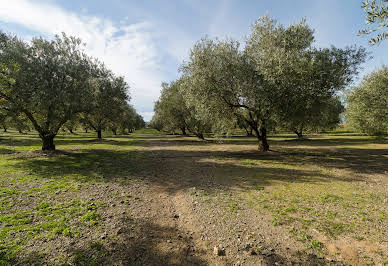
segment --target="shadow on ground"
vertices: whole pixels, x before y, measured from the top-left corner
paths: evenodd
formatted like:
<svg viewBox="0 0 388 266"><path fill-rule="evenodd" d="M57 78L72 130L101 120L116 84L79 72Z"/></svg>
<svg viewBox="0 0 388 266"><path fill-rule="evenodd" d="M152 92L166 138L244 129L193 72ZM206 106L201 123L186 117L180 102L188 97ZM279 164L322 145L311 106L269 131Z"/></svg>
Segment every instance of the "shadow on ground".
<svg viewBox="0 0 388 266"><path fill-rule="evenodd" d="M98 149L83 149L75 151L66 151L49 156L24 157L22 152L8 160L17 160L11 164L16 169L26 170L43 178L61 177L70 175L85 181L101 180L107 182L114 182L118 180L134 178L145 179L160 185L169 187L171 191L188 188L194 186L207 190L215 189L219 186L231 187L261 185L266 186L276 181L289 182L301 182L308 183L338 181L359 181L364 180L356 173L367 174L385 174L388 170L388 152L383 149L344 149L324 150L311 148L307 150L284 146L278 146L279 151L264 153L255 150L239 151L233 151L234 145L229 145L231 150L217 151L205 148L210 144L185 139L177 140L163 139L159 140L151 139L135 146L143 148L130 150ZM325 174L316 166L328 169L345 169L355 175L341 177ZM178 147L192 145L206 145L202 150L183 150ZM151 149L157 145L159 149ZM109 144L114 140L108 140ZM8 153L8 149L3 152Z"/></svg>

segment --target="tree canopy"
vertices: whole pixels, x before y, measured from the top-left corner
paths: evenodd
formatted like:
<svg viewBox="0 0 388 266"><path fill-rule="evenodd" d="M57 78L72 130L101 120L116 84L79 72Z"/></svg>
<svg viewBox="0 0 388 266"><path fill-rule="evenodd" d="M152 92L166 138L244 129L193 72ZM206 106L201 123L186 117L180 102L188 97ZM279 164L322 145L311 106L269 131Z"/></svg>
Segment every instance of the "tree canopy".
<svg viewBox="0 0 388 266"><path fill-rule="evenodd" d="M117 77L102 64L96 64L94 67L95 74L91 80L93 91L91 99L91 107L89 111L84 113L84 118L91 128L95 130L99 139L102 139L102 130L109 126L107 125L113 122L119 118L123 111L124 107L129 99L128 91L129 87L123 77Z"/></svg>
<svg viewBox="0 0 388 266"><path fill-rule="evenodd" d="M366 0L362 3L362 7L366 16L366 25L375 25L375 27L371 27L359 31L359 34L364 35L371 34L377 32L376 36L371 38L369 42L372 44L376 44L388 38L388 31L387 33L388 25L388 0Z"/></svg>
<svg viewBox="0 0 388 266"><path fill-rule="evenodd" d="M7 114L3 112L0 116L13 117L13 122L19 121L18 126L22 131L21 123L27 118L38 133L43 142L42 150L55 150L54 138L62 126L74 127L77 119L97 131L99 137L101 137L101 130L118 122L118 118L126 112L129 99L128 91L129 87L123 77L116 76L99 61L87 55L83 49L84 45L80 39L63 34L55 37L51 40L47 40L41 37L35 38L30 42L26 42L15 36L5 34L0 32L0 100L3 107L5 102ZM143 120L135 111L132 128L136 128L144 124Z"/></svg>
<svg viewBox="0 0 388 266"><path fill-rule="evenodd" d="M350 91L347 97L347 101L348 105L346 115L347 123L355 129L369 135L388 135L388 67L383 65L380 69L364 77L360 85L355 87L354 89Z"/></svg>
<svg viewBox="0 0 388 266"><path fill-rule="evenodd" d="M304 20L286 27L280 24L275 20L265 16L254 23L251 34L247 38L246 44L242 50L238 41L228 39L224 40L203 38L192 48L189 60L181 66L181 70L189 85L184 87L186 92L185 101L194 103L198 110L202 113L212 117L214 121L225 121L229 123L234 119L245 120L253 130L258 139L260 150L265 151L269 150L269 145L267 141L267 131L277 124L290 121L298 121L309 124L309 115L312 107L317 102L322 106L330 100L335 94L351 82L366 54L364 48L349 47L344 49L332 48L316 48L312 46L314 40L313 31Z"/></svg>
<svg viewBox="0 0 388 266"><path fill-rule="evenodd" d="M183 78L170 83L162 83L161 95L155 105L155 114L150 125L159 130L163 130L174 133L175 129L181 130L182 134L186 135L186 130L197 136L197 137L204 140L204 134L206 131L210 131L211 126L209 120L202 116L200 111L195 106L190 104L190 102L185 100L185 86L188 86L188 81Z"/></svg>

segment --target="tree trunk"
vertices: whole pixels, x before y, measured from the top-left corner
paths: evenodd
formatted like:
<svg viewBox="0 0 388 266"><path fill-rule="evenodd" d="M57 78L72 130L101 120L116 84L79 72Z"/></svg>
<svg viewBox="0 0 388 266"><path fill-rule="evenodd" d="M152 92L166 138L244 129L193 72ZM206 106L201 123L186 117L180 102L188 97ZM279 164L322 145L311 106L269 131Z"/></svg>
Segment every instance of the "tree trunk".
<svg viewBox="0 0 388 266"><path fill-rule="evenodd" d="M55 135L40 135L40 136L42 140L42 150L45 151L53 151L55 150L54 139Z"/></svg>
<svg viewBox="0 0 388 266"><path fill-rule="evenodd" d="M4 125L3 130L5 132L7 132L7 129Z"/></svg>
<svg viewBox="0 0 388 266"><path fill-rule="evenodd" d="M86 127L85 129L85 133L88 133L88 129Z"/></svg>
<svg viewBox="0 0 388 266"><path fill-rule="evenodd" d="M182 134L182 135L186 135L186 128L184 127L181 128Z"/></svg>
<svg viewBox="0 0 388 266"><path fill-rule="evenodd" d="M18 131L21 135L23 133L21 129L18 129Z"/></svg>
<svg viewBox="0 0 388 266"><path fill-rule="evenodd" d="M261 137L261 141L259 143L259 149L262 151L269 151L269 145L267 141L267 129L265 127L261 127L263 128L260 128Z"/></svg>
<svg viewBox="0 0 388 266"><path fill-rule="evenodd" d="M73 129L70 128L69 131L71 134L74 134Z"/></svg>
<svg viewBox="0 0 388 266"><path fill-rule="evenodd" d="M262 126L260 129L260 132L258 129L254 129L256 133L258 140L258 150L262 151L264 152L269 151L269 145L267 139L267 133L266 128Z"/></svg>
<svg viewBox="0 0 388 266"><path fill-rule="evenodd" d="M246 132L246 136L249 136L249 132L247 128L245 126L244 129Z"/></svg>
<svg viewBox="0 0 388 266"><path fill-rule="evenodd" d="M116 129L112 129L112 133L116 136L117 134L117 130Z"/></svg>
<svg viewBox="0 0 388 266"><path fill-rule="evenodd" d="M248 138L249 137L253 136L252 128L248 128L250 129L246 130Z"/></svg>
<svg viewBox="0 0 388 266"><path fill-rule="evenodd" d="M202 132L198 133L195 135L202 140L205 140L204 136Z"/></svg>
<svg viewBox="0 0 388 266"><path fill-rule="evenodd" d="M97 136L100 141L102 138L102 134L101 129L99 130L97 130Z"/></svg>
<svg viewBox="0 0 388 266"><path fill-rule="evenodd" d="M298 138L298 140L303 140L303 131L301 130L299 131L295 130L294 132L297 134Z"/></svg>

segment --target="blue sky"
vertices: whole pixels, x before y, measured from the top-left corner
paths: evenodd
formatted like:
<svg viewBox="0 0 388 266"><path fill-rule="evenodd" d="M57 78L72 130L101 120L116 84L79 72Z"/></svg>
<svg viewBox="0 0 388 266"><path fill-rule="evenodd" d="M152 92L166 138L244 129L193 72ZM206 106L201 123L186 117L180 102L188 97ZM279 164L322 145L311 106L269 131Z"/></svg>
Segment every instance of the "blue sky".
<svg viewBox="0 0 388 266"><path fill-rule="evenodd" d="M365 26L365 18L361 7L361 0L303 0L251 1L215 0L211 1L199 0L164 1L154 0L135 1L69 0L0 0L0 30L14 33L26 39L30 39L34 36L43 36L49 38L63 31L81 38L87 43L86 49L88 53L99 58L118 74L124 75L131 88L131 102L147 121L153 115L153 105L159 95L161 82L177 79L179 65L188 55L190 49L197 40L206 35L213 37L231 37L242 41L249 32L251 24L259 17L267 13L281 23L287 25L305 17L309 25L315 29L316 46L326 47L332 45L339 47L356 44L366 47L373 58L364 64L360 77L370 72L384 64L388 64L388 40L377 46L369 46L367 37L357 36L357 31Z"/></svg>

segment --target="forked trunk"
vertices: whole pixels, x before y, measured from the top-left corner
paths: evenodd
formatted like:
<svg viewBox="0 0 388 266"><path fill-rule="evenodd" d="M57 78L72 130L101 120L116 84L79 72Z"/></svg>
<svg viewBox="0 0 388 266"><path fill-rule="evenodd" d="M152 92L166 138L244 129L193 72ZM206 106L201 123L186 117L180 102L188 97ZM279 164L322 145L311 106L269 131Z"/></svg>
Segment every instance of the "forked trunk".
<svg viewBox="0 0 388 266"><path fill-rule="evenodd" d="M256 133L258 140L258 150L262 151L264 152L269 151L269 145L267 139L267 132L265 127L261 127L260 130L256 129L254 129Z"/></svg>
<svg viewBox="0 0 388 266"><path fill-rule="evenodd" d="M53 151L55 150L54 139L55 135L51 135L51 134L49 135L42 135L40 136L42 140L42 150L45 151Z"/></svg>

